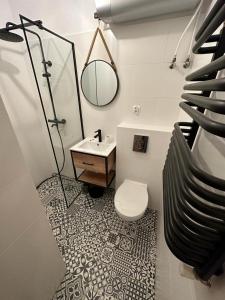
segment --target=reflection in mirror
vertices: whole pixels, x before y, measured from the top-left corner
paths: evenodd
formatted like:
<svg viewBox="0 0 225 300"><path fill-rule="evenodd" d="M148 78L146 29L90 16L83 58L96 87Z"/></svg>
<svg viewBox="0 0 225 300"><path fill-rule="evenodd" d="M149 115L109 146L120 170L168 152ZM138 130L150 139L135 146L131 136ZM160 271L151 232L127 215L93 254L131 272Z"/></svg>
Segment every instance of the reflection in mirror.
<svg viewBox="0 0 225 300"><path fill-rule="evenodd" d="M81 85L82 91L85 97L88 101L94 105L99 106L104 106L108 104L113 101L117 94L119 85L119 82L117 74L112 65L102 60L95 60L88 63L83 70L81 78Z"/></svg>

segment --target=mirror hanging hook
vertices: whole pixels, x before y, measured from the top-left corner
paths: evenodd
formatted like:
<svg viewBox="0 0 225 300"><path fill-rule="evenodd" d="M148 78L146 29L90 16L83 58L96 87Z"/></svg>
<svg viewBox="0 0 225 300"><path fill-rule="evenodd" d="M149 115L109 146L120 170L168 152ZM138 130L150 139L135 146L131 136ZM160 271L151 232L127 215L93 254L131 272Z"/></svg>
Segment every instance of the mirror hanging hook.
<svg viewBox="0 0 225 300"><path fill-rule="evenodd" d="M96 39L98 32L100 36L105 48L111 62L111 65L116 72L117 72L115 64L109 49L107 45L106 41L104 37L101 29L99 28L101 27L98 26L94 34L93 40L92 40L90 48L88 54L87 58L84 65L87 66L89 61L89 57L90 58L93 47L96 40ZM100 26L100 18L99 20L99 24Z"/></svg>

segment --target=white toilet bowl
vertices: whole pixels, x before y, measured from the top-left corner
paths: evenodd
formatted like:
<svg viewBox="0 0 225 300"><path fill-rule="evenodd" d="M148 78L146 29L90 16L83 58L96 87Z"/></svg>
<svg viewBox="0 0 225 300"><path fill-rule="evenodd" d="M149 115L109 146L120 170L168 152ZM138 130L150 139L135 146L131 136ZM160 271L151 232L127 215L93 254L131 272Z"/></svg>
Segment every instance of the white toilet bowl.
<svg viewBox="0 0 225 300"><path fill-rule="evenodd" d="M117 190L115 194L114 201L116 211L119 216L123 219L129 221L135 221L141 218L144 214L147 208L148 204L148 199L147 184L144 184L139 182L128 180L126 179L119 187Z"/></svg>

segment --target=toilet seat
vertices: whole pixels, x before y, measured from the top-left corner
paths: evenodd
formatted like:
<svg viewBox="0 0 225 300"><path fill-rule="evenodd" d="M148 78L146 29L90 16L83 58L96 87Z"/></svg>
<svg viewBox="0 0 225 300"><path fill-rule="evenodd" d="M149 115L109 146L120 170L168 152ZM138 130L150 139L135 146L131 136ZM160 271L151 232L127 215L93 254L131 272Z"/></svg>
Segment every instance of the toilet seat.
<svg viewBox="0 0 225 300"><path fill-rule="evenodd" d="M126 179L120 186L117 190L114 199L115 208L119 216L124 219L128 221L135 221L142 217L148 205L148 199L147 184L145 184L138 182Z"/></svg>

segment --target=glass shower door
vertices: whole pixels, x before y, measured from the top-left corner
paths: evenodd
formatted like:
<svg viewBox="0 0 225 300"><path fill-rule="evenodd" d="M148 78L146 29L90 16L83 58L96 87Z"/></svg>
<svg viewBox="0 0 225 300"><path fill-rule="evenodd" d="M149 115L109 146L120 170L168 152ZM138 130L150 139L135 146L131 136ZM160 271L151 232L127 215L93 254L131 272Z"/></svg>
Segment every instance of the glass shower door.
<svg viewBox="0 0 225 300"><path fill-rule="evenodd" d="M71 204L80 191L80 184L74 180L74 171L69 149L76 143L84 138L83 126L77 73L75 52L74 44L70 41L64 38L42 26L35 25L28 29L24 28L24 32L34 75L39 94L47 128L49 134L49 138L48 142L52 145L52 173L57 174L62 190L66 199L67 207ZM21 22L27 21L31 22L33 21L21 16Z"/></svg>

